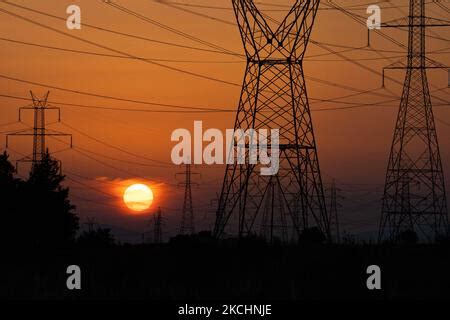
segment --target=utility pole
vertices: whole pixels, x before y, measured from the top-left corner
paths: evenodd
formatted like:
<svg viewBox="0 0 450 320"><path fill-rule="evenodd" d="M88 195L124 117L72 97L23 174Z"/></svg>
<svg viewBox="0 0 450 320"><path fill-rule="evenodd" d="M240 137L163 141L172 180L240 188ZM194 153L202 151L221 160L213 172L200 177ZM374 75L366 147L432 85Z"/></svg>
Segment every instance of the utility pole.
<svg viewBox="0 0 450 320"><path fill-rule="evenodd" d="M274 226L267 226L264 221L264 210L271 213L273 208L274 221L282 221L282 215L286 216L287 229L292 233L288 238L298 238L304 229L318 227L328 239L329 225L314 133L305 82L302 62L319 5L320 0L296 1L283 20L275 30L270 26L265 15L260 12L252 0L232 0L247 59L246 71L234 128L244 130L279 129L279 149L269 151L279 153L279 171L275 177L260 176L261 164L227 164L217 211L214 235L219 238L225 235L236 235L240 238L258 233L257 226L274 230ZM245 145L246 160L249 159L250 147ZM240 147L234 142L231 152L237 152ZM274 196L273 191L280 195Z"/></svg>
<svg viewBox="0 0 450 320"><path fill-rule="evenodd" d="M414 231L420 239L431 241L437 236L446 233L448 224L448 217L444 177L427 77L426 68L438 69L447 67L426 57L425 33L427 27L450 26L448 21L427 17L425 13L425 0L410 0L409 9L409 16L404 18L381 24L385 28L398 28L405 27L409 28L408 45L408 55L405 59L392 64L385 69L406 69L406 75L387 169L379 231L379 241L396 241L401 234L406 231ZM383 86L384 84L384 70L383 71Z"/></svg>
<svg viewBox="0 0 450 320"><path fill-rule="evenodd" d="M8 148L9 141L9 137L20 136L33 136L33 147L32 156L19 159L18 162L32 162L32 169L41 162L48 150L46 147L46 136L59 136L70 137L70 145L72 148L72 135L57 131L48 129L46 129L46 111L55 110L58 112L58 121L61 121L61 115L60 108L49 106L48 101L49 92L42 98L40 99L35 96L32 91L30 91L32 103L32 106L21 107L19 110L19 121L22 121L22 110L32 110L34 113L34 124L32 129L27 129L8 134L6 137L6 148Z"/></svg>
<svg viewBox="0 0 450 320"><path fill-rule="evenodd" d="M191 165L186 163L185 167L185 171L183 174L185 175L185 179L184 183L179 184L185 187L185 192L182 213L181 223L180 227L179 234L183 235L188 234L195 234L195 225L193 205L191 185L192 187L192 183L191 178L192 174L197 174L191 172Z"/></svg>

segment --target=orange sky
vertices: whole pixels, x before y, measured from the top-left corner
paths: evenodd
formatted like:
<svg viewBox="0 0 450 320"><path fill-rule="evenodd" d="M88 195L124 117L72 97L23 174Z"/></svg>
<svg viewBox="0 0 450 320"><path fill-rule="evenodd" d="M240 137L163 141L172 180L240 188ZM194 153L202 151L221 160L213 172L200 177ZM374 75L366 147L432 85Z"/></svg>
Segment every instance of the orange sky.
<svg viewBox="0 0 450 320"><path fill-rule="evenodd" d="M167 60L158 63L239 84L235 86L191 76L138 60L80 54L31 46L0 40L0 75L75 90L128 99L187 106L235 109L238 102L245 63L235 56L176 47L112 34L83 26L81 30L67 30L64 21L0 2L0 8L60 31L138 57ZM77 150L86 152L91 158L73 150L55 154L63 163L73 195L81 217L96 216L99 222L129 229L137 234L146 228L143 222L148 216L129 216L116 204L120 196L116 185L146 179L157 188L154 206L164 207L170 231L176 230L183 189L176 185L182 181L181 168L159 164L148 159L170 162L170 133L177 128L193 128L193 120L203 120L205 128L233 128L235 112L204 114L129 112L73 107L60 105L64 122L78 131L63 124L52 124L50 128L72 133ZM362 224L376 224L380 205L380 186L383 182L399 102L389 103L390 106L318 111L322 109L349 107L348 102L367 103L389 100L385 97L362 94L338 103L319 102L313 99L328 99L348 95L355 91L307 80L323 178L328 183L334 176L347 194L344 207L346 230ZM244 53L231 8L231 0L180 0L174 3L215 6L229 9L211 9L176 5L169 6L150 0L119 0L113 1L146 17L234 52ZM67 5L76 4L82 8L82 23L156 40L208 49L203 45L126 14L98 0L69 1L61 0L36 1L26 0L12 0L8 2L65 18ZM363 90L380 88L381 77L341 59L310 43L304 65L307 76ZM99 48L1 12L0 38L69 49L117 55L114 51ZM365 47L367 29L343 14L322 4L312 34L313 41L351 47ZM202 175L194 177L199 184L193 191L198 223L206 226L214 220L212 200L219 191L224 167L192 169ZM350 59L378 59L357 61L377 72L404 54L405 50L373 34L371 47L383 51L385 59L369 48L342 53ZM166 108L92 97L51 89L49 101L115 108L161 110ZM47 88L0 78L0 95L27 96L29 89L42 96ZM437 120L437 126L445 174L450 182L450 127ZM1 98L0 124L17 121L17 109L28 102L9 98ZM436 28L433 35L447 40L427 38L427 51L448 50L449 29ZM383 21L401 17L405 12L408 1L394 0L401 11L382 4ZM272 0L259 7L279 19L290 0ZM335 1L358 16L367 17L364 7L376 1L342 1ZM448 86L446 71L429 71L431 91ZM14 138L10 147L21 153L31 153L31 140ZM450 113L441 100L434 99L436 118L449 122ZM428 15L449 20L448 14L434 4L428 4ZM399 96L401 86L387 80L387 90L377 90L382 94ZM389 29L382 31L405 44L407 39L406 31ZM444 64L450 64L450 54L433 54L428 55ZM4 132L24 128L21 124L0 127L4 141ZM66 145L49 140L50 151L65 149ZM448 102L450 94L448 90L432 94ZM403 71L389 71L391 76L402 81ZM180 8L211 16L214 20L180 10ZM87 137L92 136L115 147L106 146ZM48 122L55 121L55 114L49 113ZM328 46L335 51L346 50L336 46ZM23 121L31 125L31 118L29 114ZM11 150L13 159L20 157Z"/></svg>

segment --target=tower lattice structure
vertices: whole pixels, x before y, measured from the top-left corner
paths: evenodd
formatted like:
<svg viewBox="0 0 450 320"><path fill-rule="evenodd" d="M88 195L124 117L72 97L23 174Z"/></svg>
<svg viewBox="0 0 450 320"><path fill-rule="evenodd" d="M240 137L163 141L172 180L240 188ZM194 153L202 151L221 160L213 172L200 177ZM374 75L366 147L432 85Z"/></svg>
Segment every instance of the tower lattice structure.
<svg viewBox="0 0 450 320"><path fill-rule="evenodd" d="M183 204L181 222L180 229L179 233L183 235L186 234L195 234L195 225L193 204L192 193L192 185L191 176L192 178L191 165L186 163L185 168L184 176L185 174L185 180L182 184L185 188L185 192Z"/></svg>
<svg viewBox="0 0 450 320"><path fill-rule="evenodd" d="M302 63L319 4L319 0L296 1L282 22L275 28L271 27L268 21L274 21L259 11L252 0L233 0L232 3L243 43L247 60L246 69L234 128L244 130L279 129L279 149L270 152L280 152L279 172L273 176L260 176L260 164L228 164L226 169L216 217L214 232L216 238L228 235L243 237L263 232L268 238L295 239L305 228L318 227L325 235L329 235L328 220L313 128ZM238 147L235 142L230 152L237 152ZM249 160L249 146L246 144L246 159Z"/></svg>
<svg viewBox="0 0 450 320"><path fill-rule="evenodd" d="M386 69L406 69L406 74L387 170L379 231L379 240L396 241L400 235L406 231L414 231L421 240L431 240L438 235L445 233L448 226L448 217L444 177L427 77L426 68L445 68L441 64L426 57L426 47L425 42L426 28L432 26L448 26L449 22L425 16L425 0L410 0L408 17L382 24L383 27L405 27L409 28L408 49L408 55L406 59L390 65Z"/></svg>
<svg viewBox="0 0 450 320"><path fill-rule="evenodd" d="M340 230L339 213L339 209L341 206L338 200L341 198L338 194L338 191L342 191L336 186L336 182L334 178L329 189L329 216L330 232L332 241L336 243L340 243L341 239Z"/></svg>
<svg viewBox="0 0 450 320"><path fill-rule="evenodd" d="M6 135L6 146L8 149L9 137L18 136L33 136L33 144L32 157L28 156L18 160L18 162L32 162L32 169L41 162L47 152L46 141L46 136L62 136L70 138L70 145L72 148L72 136L73 135L46 128L46 111L52 110L56 110L58 114L58 122L61 118L61 113L59 107L48 106L48 101L49 91L41 98L36 97L32 91L30 91L32 106L21 107L19 110L19 121L22 121L22 110L32 110L34 114L33 121L33 128L19 131Z"/></svg>

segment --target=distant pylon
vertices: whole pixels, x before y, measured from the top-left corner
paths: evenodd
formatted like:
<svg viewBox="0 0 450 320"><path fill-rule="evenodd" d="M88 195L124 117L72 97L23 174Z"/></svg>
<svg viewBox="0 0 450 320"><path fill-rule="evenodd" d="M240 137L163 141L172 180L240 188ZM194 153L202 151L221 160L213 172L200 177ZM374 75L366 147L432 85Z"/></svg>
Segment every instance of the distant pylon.
<svg viewBox="0 0 450 320"><path fill-rule="evenodd" d="M338 194L339 189L337 188L335 180L333 179L332 183L329 190L330 199L329 200L329 213L330 233L333 241L337 243L340 243L340 231L339 220L338 209L340 208L340 204L338 202Z"/></svg>
<svg viewBox="0 0 450 320"><path fill-rule="evenodd" d="M184 183L180 183L185 187L185 192L183 206L182 211L181 224L179 232L181 235L188 234L195 234L195 225L193 204L191 187L193 183L192 184L191 177L192 173L190 164L186 164L185 169L184 176L185 174L185 179Z"/></svg>
<svg viewBox="0 0 450 320"><path fill-rule="evenodd" d="M307 95L302 62L319 4L320 0L296 1L276 30L270 27L264 15L257 8L252 0L232 0L247 59L246 71L234 128L244 130L279 129L280 144L279 149L280 155L279 172L275 177L260 176L260 164L229 164L226 169L217 211L214 235L219 238L228 235L242 237L260 233L259 227L281 232L277 237L283 237L282 233L284 229L267 226L271 219L264 221L264 210L270 210L273 206L274 221L282 221L284 214L286 218L286 229L291 233L288 238L297 238L305 228L317 227L327 238L330 234L316 145ZM249 160L249 148L247 144L246 149L246 159ZM235 143L233 153L238 148ZM271 232L271 237L276 236Z"/></svg>
<svg viewBox="0 0 450 320"><path fill-rule="evenodd" d="M153 228L154 236L154 240L153 238L154 243L159 244L161 244L163 240L163 233L162 229L163 225L162 213L161 208L158 208L158 210L154 217L154 230Z"/></svg>
<svg viewBox="0 0 450 320"><path fill-rule="evenodd" d="M282 198L283 194L279 187L281 186L276 182L276 176L270 178L268 185L267 192L265 197L266 201L263 211L262 224L262 235L269 243L273 243L275 240L279 240L283 242L289 242L288 233L288 229L286 219L286 214L284 211L284 207L279 205L283 203Z"/></svg>
<svg viewBox="0 0 450 320"><path fill-rule="evenodd" d="M33 136L33 149L31 158L27 157L18 160L18 162L31 162L33 167L40 163L44 157L47 151L46 144L46 136L66 136L70 137L70 145L72 148L72 135L52 130L46 129L46 121L45 112L49 110L57 110L58 114L58 121L60 121L60 109L57 107L52 107L48 105L48 101L49 91L42 99L38 99L30 90L33 105L19 108L19 121L22 121L22 110L34 110L34 122L33 129L27 129L8 134L6 137L6 146L8 149L9 137L14 136Z"/></svg>
<svg viewBox="0 0 450 320"><path fill-rule="evenodd" d="M383 27L409 27L408 53L407 60L396 62L385 69L406 69L406 75L403 90L387 171L379 230L379 241L396 241L401 233L408 231L414 231L421 240L431 240L438 235L445 233L448 225L448 218L444 178L426 72L426 68L446 68L446 67L426 57L425 34L426 27L433 26L449 26L449 21L425 17L425 0L410 0L409 17L382 24Z"/></svg>
<svg viewBox="0 0 450 320"><path fill-rule="evenodd" d="M96 221L95 217L87 217L86 222L83 224L87 225L88 229L88 232L94 232L97 228L98 230L99 225Z"/></svg>

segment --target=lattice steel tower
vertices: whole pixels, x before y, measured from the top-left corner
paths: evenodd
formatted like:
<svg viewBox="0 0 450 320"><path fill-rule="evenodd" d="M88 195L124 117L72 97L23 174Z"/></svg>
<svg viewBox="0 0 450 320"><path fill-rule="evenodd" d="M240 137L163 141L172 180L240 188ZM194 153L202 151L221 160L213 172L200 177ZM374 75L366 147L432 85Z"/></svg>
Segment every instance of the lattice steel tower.
<svg viewBox="0 0 450 320"><path fill-rule="evenodd" d="M246 70L234 129L279 129L280 143L280 169L276 176L261 176L259 170L262 165L246 164L227 165L218 207L214 232L215 236L236 235L243 237L269 231L270 237L294 239L306 228L316 226L327 235L329 230L316 146L303 71L302 62L319 4L319 0L296 1L283 20L276 29L272 29L265 15L258 10L252 0L232 0L247 59ZM247 144L246 148L247 160L249 149ZM235 144L233 152L238 148Z"/></svg>
<svg viewBox="0 0 450 320"><path fill-rule="evenodd" d="M70 138L70 145L72 148L72 135L57 131L56 130L46 129L46 111L51 110L56 110L58 113L58 121L60 121L61 115L59 107L53 107L48 105L48 100L49 92L42 98L40 99L35 96L31 90L30 93L32 100L32 106L21 107L19 110L19 122L22 118L22 110L33 110L34 114L34 124L32 129L21 130L7 135L6 138L6 146L8 149L9 137L16 136L33 136L33 152L31 158L28 156L17 161L20 162L31 162L33 167L40 163L44 157L47 151L46 146L46 136L62 136Z"/></svg>
<svg viewBox="0 0 450 320"><path fill-rule="evenodd" d="M195 233L194 214L192 197L192 193L191 186L192 188L191 173L191 165L186 163L185 168L185 182L181 184L185 187L185 193L182 212L182 217L180 229L179 233L183 235L184 234L191 234Z"/></svg>
<svg viewBox="0 0 450 320"><path fill-rule="evenodd" d="M426 72L426 68L442 68L442 65L426 57L425 44L425 31L427 26L445 26L449 23L442 20L425 17L425 0L411 0L409 17L383 24L384 27L409 27L408 54L407 59L393 64L387 69L406 69L406 76L387 170L379 232L379 241L387 240L395 241L403 231L414 231L421 240L432 240L435 236L446 232L448 221L445 186L436 130Z"/></svg>
<svg viewBox="0 0 450 320"><path fill-rule="evenodd" d="M337 187L334 178L329 189L329 218L330 232L332 239L335 243L340 243L340 234L339 215L338 211L341 206L339 202L338 203L338 198L342 198L338 195L338 191L342 191Z"/></svg>

